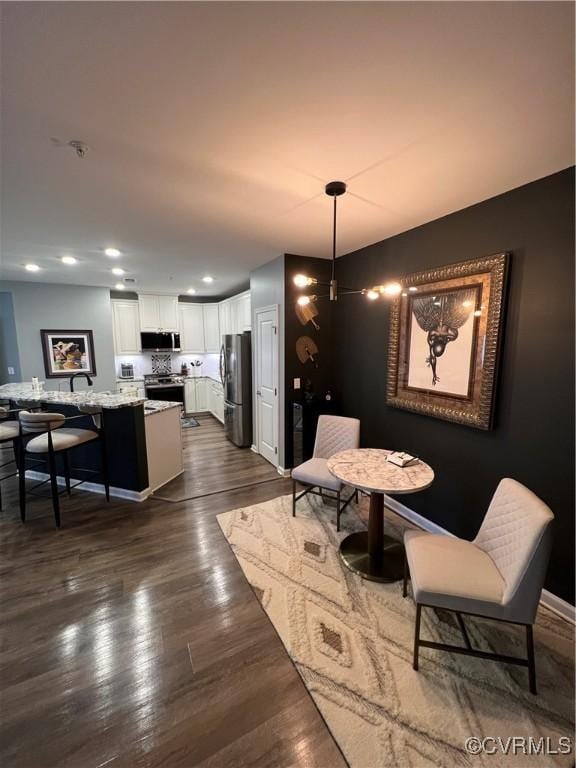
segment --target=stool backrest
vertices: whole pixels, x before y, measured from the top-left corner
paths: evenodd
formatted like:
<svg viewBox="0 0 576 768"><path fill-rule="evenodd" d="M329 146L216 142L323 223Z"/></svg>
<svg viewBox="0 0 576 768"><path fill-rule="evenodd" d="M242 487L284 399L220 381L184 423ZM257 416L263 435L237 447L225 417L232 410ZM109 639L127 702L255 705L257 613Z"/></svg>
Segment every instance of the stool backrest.
<svg viewBox="0 0 576 768"><path fill-rule="evenodd" d="M345 450L358 448L360 437L360 423L359 419L330 415L320 415L318 422L313 457L327 459L336 453Z"/></svg>
<svg viewBox="0 0 576 768"><path fill-rule="evenodd" d="M53 430L65 425L65 416L59 413L41 412L37 412L33 413L28 411L20 411L19 417L23 433L40 433Z"/></svg>
<svg viewBox="0 0 576 768"><path fill-rule="evenodd" d="M551 523L554 518L553 513L543 501L522 484L510 478L505 478L500 481L474 543L491 557L504 579L506 584L502 600L505 605L515 599L521 599L537 606L546 573L550 549Z"/></svg>

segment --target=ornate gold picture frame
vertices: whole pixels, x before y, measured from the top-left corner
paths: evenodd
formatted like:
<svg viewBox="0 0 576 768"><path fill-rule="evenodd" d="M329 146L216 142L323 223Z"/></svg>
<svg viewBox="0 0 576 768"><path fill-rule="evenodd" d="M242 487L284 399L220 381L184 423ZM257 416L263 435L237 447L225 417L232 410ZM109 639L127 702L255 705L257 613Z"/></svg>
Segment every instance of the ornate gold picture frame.
<svg viewBox="0 0 576 768"><path fill-rule="evenodd" d="M408 275L403 281L404 289L391 308L387 385L387 405L486 430L492 428L494 402L509 254L503 253Z"/></svg>

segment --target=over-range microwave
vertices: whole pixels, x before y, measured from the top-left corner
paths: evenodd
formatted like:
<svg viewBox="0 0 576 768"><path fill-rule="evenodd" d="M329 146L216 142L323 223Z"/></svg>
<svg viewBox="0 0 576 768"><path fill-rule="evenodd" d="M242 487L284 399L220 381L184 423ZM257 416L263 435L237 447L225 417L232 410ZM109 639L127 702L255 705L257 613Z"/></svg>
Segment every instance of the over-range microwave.
<svg viewBox="0 0 576 768"><path fill-rule="evenodd" d="M181 350L179 333L161 332L154 333L148 332L141 332L141 347L142 351L164 352L177 352Z"/></svg>

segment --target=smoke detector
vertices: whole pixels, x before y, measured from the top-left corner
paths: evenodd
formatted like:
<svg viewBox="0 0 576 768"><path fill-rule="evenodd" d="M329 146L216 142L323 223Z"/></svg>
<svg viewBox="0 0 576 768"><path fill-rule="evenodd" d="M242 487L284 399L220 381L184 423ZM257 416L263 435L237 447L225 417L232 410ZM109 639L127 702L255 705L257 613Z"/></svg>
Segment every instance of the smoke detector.
<svg viewBox="0 0 576 768"><path fill-rule="evenodd" d="M51 138L53 145L57 147L67 147L73 149L76 153L76 155L83 160L89 150L89 146L82 140L74 139L67 141L62 141L56 138Z"/></svg>

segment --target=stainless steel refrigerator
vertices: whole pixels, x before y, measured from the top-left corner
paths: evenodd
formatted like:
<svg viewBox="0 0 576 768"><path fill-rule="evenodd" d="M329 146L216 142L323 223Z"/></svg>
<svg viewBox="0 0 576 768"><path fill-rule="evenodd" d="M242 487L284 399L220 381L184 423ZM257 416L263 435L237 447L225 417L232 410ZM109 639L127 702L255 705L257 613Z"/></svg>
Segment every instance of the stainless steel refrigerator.
<svg viewBox="0 0 576 768"><path fill-rule="evenodd" d="M249 331L241 334L228 334L223 336L223 342L220 357L220 374L224 390L224 423L226 435L233 443L240 447L249 447L252 443L252 378L251 335Z"/></svg>

